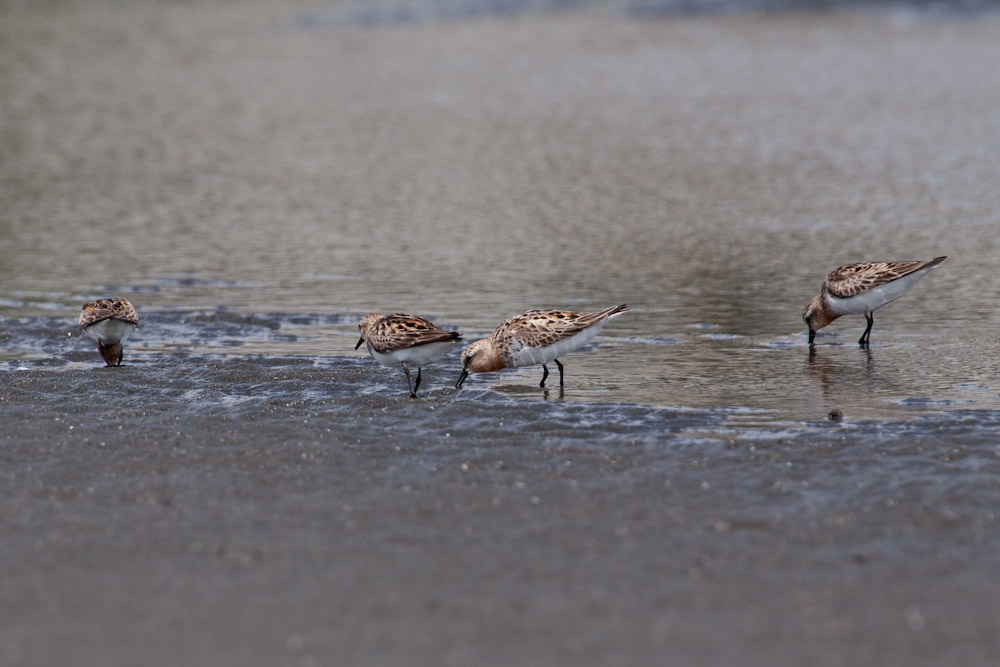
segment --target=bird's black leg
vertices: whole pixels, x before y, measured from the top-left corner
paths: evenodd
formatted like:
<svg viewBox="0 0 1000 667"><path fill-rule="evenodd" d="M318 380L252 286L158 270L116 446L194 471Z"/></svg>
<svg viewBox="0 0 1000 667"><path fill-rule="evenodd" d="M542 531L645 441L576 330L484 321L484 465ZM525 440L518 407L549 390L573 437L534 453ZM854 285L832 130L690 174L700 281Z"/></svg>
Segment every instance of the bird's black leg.
<svg viewBox="0 0 1000 667"><path fill-rule="evenodd" d="M421 380L421 373L422 369L418 366L418 372L413 390L414 394L419 388L419 387Z"/></svg>
<svg viewBox="0 0 1000 667"><path fill-rule="evenodd" d="M409 370L405 362L401 362L405 372L407 380L411 398L416 398L416 394L411 382Z"/></svg>
<svg viewBox="0 0 1000 667"><path fill-rule="evenodd" d="M541 381L539 386L543 388L545 387L545 382L549 374L549 372L546 365L542 363L543 371L543 377Z"/></svg>
<svg viewBox="0 0 1000 667"><path fill-rule="evenodd" d="M564 368L562 364L556 359L554 359L555 364L558 366L560 374L560 387L562 387L564 383Z"/></svg>
<svg viewBox="0 0 1000 667"><path fill-rule="evenodd" d="M858 342L860 346L868 346L870 342L870 333L873 325L874 319L873 314L869 313L865 313L866 320L867 322L867 326L862 336Z"/></svg>
<svg viewBox="0 0 1000 667"><path fill-rule="evenodd" d="M98 340L97 345L100 354L108 367L120 366L123 355L123 346L119 343L105 345Z"/></svg>

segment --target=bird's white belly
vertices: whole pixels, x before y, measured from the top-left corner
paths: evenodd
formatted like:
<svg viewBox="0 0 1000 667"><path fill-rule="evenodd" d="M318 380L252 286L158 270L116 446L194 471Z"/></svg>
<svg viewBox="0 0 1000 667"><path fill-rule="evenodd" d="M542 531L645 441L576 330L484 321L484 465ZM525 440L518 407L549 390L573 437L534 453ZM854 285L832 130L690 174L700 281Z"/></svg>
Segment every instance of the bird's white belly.
<svg viewBox="0 0 1000 667"><path fill-rule="evenodd" d="M556 342L550 345L539 347L522 347L512 352L507 364L510 367L520 367L547 363L564 355L584 345L594 338L608 320L604 320L587 328L574 336Z"/></svg>
<svg viewBox="0 0 1000 667"><path fill-rule="evenodd" d="M383 366L396 367L403 362L418 368L432 363L442 358L455 343L455 341L442 341L411 347L398 349L383 353L377 351L369 346L369 350L373 358Z"/></svg>
<svg viewBox="0 0 1000 667"><path fill-rule="evenodd" d="M84 333L91 339L104 345L112 345L120 342L124 342L136 327L132 323L121 320L111 319L106 319L91 325L84 329Z"/></svg>
<svg viewBox="0 0 1000 667"><path fill-rule="evenodd" d="M928 272L938 266L936 265L910 274L848 298L837 298L827 293L826 299L831 312L839 316L851 314L871 313L899 298L905 294Z"/></svg>

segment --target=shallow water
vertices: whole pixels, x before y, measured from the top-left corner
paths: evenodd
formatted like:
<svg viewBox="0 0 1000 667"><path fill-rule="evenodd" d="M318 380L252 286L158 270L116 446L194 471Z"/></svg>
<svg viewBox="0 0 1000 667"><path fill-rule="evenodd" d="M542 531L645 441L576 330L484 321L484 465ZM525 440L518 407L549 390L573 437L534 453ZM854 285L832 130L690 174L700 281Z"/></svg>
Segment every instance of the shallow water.
<svg viewBox="0 0 1000 667"><path fill-rule="evenodd" d="M600 403L629 403L701 409L720 408L737 411L741 423L755 422L763 428L779 427L782 422L803 423L823 418L837 409L849 420L900 419L956 409L995 410L1000 397L990 365L970 369L969 355L996 357L997 345L992 339L979 340L974 353L969 350L975 341L960 342L944 335L899 335L896 340L860 350L849 333L823 334L811 354L799 334L775 338L717 333L717 326L699 324L652 339L610 332L582 350L565 358L567 380L562 392L551 382L546 390L538 388L541 368L526 368L470 377L464 390L488 390L516 400ZM172 354L177 365L196 363L187 359L207 354L304 358L335 369L367 359L366 355L350 353L357 340L356 315L253 313L221 308L212 310L143 312L142 326L126 345L127 362L137 366ZM28 316L3 318L1 370L16 374L34 369L78 369L98 367L101 363L94 347L64 316ZM450 392L460 370L458 348L426 370L424 388ZM369 361L373 391L394 394L401 389L402 372L384 370ZM621 317L606 330L626 328ZM357 388L337 394L348 398ZM438 319L445 326L456 324Z"/></svg>
<svg viewBox="0 0 1000 667"><path fill-rule="evenodd" d="M94 3L0 7L0 395L5 553L0 559L0 601L22 613L0 624L5 664L67 664L80 647L120 665L151 654L163 663L312 664L338 647L357 663L482 664L498 657L539 664L660 664L668 646L682 664L995 664L999 407L997 274L1000 149L1000 19L993 13L912 10L685 15L671 3ZM473 339L530 307L596 309L625 302L634 309L608 325L590 347L565 357L566 388L541 391L539 367L471 377L457 393L458 350L425 371L420 401L407 399L404 376L353 351L361 314L412 311ZM843 318L821 332L810 354L800 313L831 268L862 259L917 259L950 256L900 301L877 313L870 351L857 348L864 318ZM115 294L132 300L142 324L125 346L125 368L107 369L74 324L83 300ZM89 603L122 628L120 638L101 632Z"/></svg>
<svg viewBox="0 0 1000 667"><path fill-rule="evenodd" d="M60 313L69 325L84 298L115 293L132 299L153 324L133 340L142 350L199 349L197 320L182 328L189 312L261 313L282 332L261 337L251 326L208 344L247 353L350 356L353 319L367 311L410 311L462 330L470 338L486 334L503 318L531 307L596 308L627 301L635 310L606 328L597 350L566 359L573 400L759 408L779 419L806 419L838 407L857 417L902 417L915 402L997 408L999 393L992 390L997 310L986 306L998 291L995 175L1000 169L1000 75L991 65L999 22L993 17L943 19L914 12L808 14L643 20L613 9L472 21L300 28L292 19L313 10L257 4L189 26L194 9L155 3L125 12L11 12L9 34L36 34L12 42L4 75L3 247L0 251L0 311L6 318ZM814 360L807 353L800 311L830 269L847 261L939 256L952 257L901 301L878 313L870 356L853 349L863 319L847 317L825 330ZM534 369L477 381L499 387L536 383ZM4 347L7 357L35 354L31 339L19 336ZM94 51L101 39L117 48Z"/></svg>

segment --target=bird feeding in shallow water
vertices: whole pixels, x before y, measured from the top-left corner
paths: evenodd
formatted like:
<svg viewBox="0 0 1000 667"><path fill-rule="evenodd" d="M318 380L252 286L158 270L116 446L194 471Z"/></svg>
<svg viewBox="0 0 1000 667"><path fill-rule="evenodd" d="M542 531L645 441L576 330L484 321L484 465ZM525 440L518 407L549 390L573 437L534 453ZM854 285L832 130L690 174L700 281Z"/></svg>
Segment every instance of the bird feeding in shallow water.
<svg viewBox="0 0 1000 667"><path fill-rule="evenodd" d="M138 318L135 308L127 299L111 298L87 302L83 305L79 320L79 327L83 333L96 342L100 354L108 366L120 366L123 356L123 343L138 326Z"/></svg>
<svg viewBox="0 0 1000 667"><path fill-rule="evenodd" d="M549 373L546 363L554 361L560 372L560 386L564 385L564 368L558 358L584 345L596 336L609 319L629 310L628 305L622 304L598 312L580 313L557 310L531 310L523 314L509 318L500 324L489 338L476 341L462 351L463 368L455 388L460 388L470 373L479 373L540 364L544 370L540 386L544 387Z"/></svg>
<svg viewBox="0 0 1000 667"><path fill-rule="evenodd" d="M874 320L873 312L906 294L915 283L945 260L945 255L926 261L866 262L842 266L831 272L824 282L820 293L809 302L803 312L803 318L809 329L809 346L813 345L816 331L843 315L864 313L868 325L857 343L866 348L870 343L870 335Z"/></svg>
<svg viewBox="0 0 1000 667"><path fill-rule="evenodd" d="M364 316L359 323L360 337L355 349L366 343L370 354L379 364L389 367L402 366L406 375L411 397L415 397L420 384L422 367L438 360L456 343L462 340L458 332L443 330L430 321L420 317L399 313L384 316L373 313ZM415 384L411 384L409 364L418 368Z"/></svg>

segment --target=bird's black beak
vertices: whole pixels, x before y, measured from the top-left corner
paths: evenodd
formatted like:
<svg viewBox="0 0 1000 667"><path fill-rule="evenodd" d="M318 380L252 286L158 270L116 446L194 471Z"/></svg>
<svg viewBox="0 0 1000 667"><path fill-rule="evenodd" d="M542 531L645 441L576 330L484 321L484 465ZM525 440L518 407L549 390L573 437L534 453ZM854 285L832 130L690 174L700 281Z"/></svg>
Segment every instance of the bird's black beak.
<svg viewBox="0 0 1000 667"><path fill-rule="evenodd" d="M354 349L356 350L365 342L365 338L362 336L359 340Z"/></svg>
<svg viewBox="0 0 1000 667"><path fill-rule="evenodd" d="M459 390L467 377L468 377L469 373L467 369L463 368L463 369L456 383L455 388Z"/></svg>
<svg viewBox="0 0 1000 667"><path fill-rule="evenodd" d="M812 347L814 343L815 333L816 333L814 329L810 328L809 331L808 344Z"/></svg>

